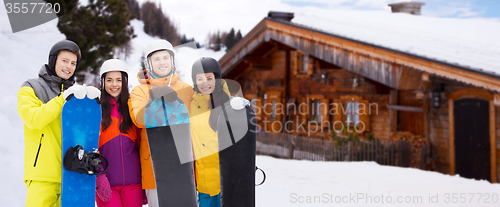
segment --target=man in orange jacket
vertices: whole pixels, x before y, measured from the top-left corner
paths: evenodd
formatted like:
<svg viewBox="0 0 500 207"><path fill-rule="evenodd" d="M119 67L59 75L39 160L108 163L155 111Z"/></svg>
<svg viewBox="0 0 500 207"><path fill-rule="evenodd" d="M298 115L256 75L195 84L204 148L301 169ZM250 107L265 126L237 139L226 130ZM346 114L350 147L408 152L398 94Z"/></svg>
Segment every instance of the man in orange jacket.
<svg viewBox="0 0 500 207"><path fill-rule="evenodd" d="M145 107L150 99L150 93L155 97L163 97L166 99L175 100L178 96L184 103L190 103L194 94L193 88L190 85L179 80L179 76L175 71L175 54L174 49L171 43L165 40L155 40L147 46L145 56L147 59L147 69L138 73L138 79L141 85L134 87L130 94L129 107L132 120L141 130L140 153L142 174L142 186L146 191L148 201L148 205L154 207L158 206L157 194L154 175L149 147L144 120L144 113ZM186 104L186 106L189 112L189 104Z"/></svg>

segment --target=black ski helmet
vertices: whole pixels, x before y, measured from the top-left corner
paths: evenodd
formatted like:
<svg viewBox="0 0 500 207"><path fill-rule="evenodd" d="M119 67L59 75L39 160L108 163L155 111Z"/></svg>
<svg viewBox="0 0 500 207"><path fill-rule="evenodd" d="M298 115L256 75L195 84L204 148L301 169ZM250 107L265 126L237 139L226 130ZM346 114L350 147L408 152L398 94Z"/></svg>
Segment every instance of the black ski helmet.
<svg viewBox="0 0 500 207"><path fill-rule="evenodd" d="M192 79L194 87L193 88L197 93L201 93L198 89L197 85L196 84L196 76L197 74L208 73L214 73L214 74L216 81L214 92L218 92L218 91L222 90L221 75L221 69L219 63L214 58L208 57L202 57L194 62L192 68Z"/></svg>
<svg viewBox="0 0 500 207"><path fill-rule="evenodd" d="M57 57L59 53L61 50L65 50L69 51L73 53L77 56L77 62L76 66L75 71L77 70L81 59L81 52L79 46L74 42L70 40L62 40L53 45L49 53L48 63L48 67L49 67L48 73L52 75L57 76L56 71L55 73L55 68ZM74 78L74 73L73 75L70 79Z"/></svg>

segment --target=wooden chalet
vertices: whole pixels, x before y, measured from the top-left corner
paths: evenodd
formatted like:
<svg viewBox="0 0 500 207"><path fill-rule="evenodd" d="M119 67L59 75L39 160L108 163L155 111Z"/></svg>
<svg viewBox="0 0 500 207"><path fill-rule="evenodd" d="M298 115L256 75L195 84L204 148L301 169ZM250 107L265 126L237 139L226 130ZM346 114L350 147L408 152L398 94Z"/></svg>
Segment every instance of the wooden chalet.
<svg viewBox="0 0 500 207"><path fill-rule="evenodd" d="M392 132L405 131L423 137L429 147L428 155L433 164L431 170L453 175L458 174L464 177L489 180L496 183L500 172L500 75L451 63L392 49L334 34L292 22L293 13L272 12L261 21L236 45L219 60L223 73L223 78L235 80L240 83L245 97L251 101L257 112L257 123L263 133L287 133L324 139L329 139L331 131L337 129L340 122L346 128L354 129L361 134L371 133L377 139L391 139Z"/></svg>

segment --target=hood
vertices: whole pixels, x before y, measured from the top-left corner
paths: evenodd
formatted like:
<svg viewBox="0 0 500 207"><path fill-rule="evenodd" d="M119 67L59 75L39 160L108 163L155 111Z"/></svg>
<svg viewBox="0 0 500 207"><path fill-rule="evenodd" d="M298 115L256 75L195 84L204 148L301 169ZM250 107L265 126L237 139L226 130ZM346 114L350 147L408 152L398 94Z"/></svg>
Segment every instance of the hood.
<svg viewBox="0 0 500 207"><path fill-rule="evenodd" d="M137 76L138 79L140 84L149 84L152 86L168 85L168 84L170 81L172 78L171 85L177 84L176 83L180 77L178 73L173 73L175 74L162 78L158 78L154 79L151 74L149 74L147 70L143 70L139 72Z"/></svg>

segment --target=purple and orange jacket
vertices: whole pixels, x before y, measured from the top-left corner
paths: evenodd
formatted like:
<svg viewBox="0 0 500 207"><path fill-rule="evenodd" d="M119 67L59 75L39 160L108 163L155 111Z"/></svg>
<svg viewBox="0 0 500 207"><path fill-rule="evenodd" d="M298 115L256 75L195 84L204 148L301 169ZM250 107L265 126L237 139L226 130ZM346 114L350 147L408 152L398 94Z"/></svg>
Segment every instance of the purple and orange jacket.
<svg viewBox="0 0 500 207"><path fill-rule="evenodd" d="M138 128L134 125L131 128L127 133L122 133L119 129L121 121L121 115L118 111L118 105L113 98L111 104L112 102L111 115L111 125L105 130L101 129L99 141L99 152L109 160L109 168L106 172L106 176L109 180L110 186L124 186L134 184L141 184L141 171L139 150L138 145L140 136Z"/></svg>

